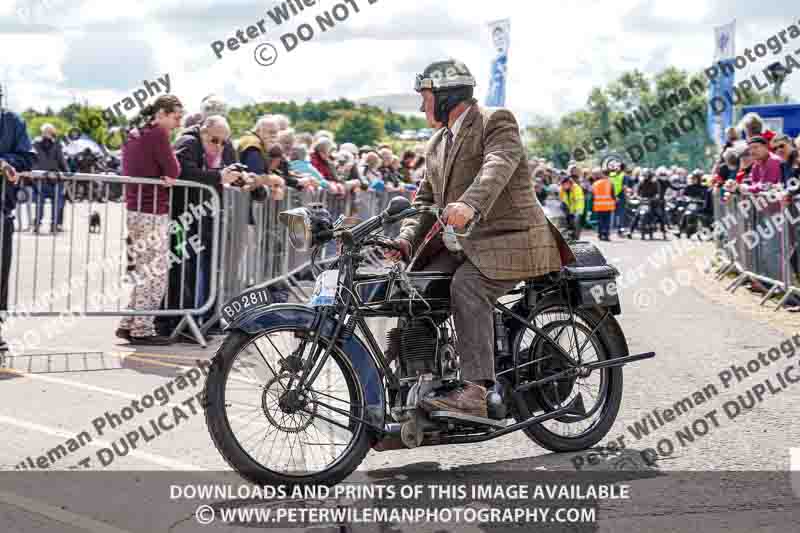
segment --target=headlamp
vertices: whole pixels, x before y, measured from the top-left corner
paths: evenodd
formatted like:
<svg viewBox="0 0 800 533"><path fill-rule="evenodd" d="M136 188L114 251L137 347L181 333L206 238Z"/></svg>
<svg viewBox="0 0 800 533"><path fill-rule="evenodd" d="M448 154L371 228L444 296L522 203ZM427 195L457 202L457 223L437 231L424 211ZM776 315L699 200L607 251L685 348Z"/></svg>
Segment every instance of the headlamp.
<svg viewBox="0 0 800 533"><path fill-rule="evenodd" d="M296 208L280 213L279 221L286 226L290 245L298 251L304 252L322 244L331 237L324 237L332 228L330 213L320 204L312 204L308 207Z"/></svg>
<svg viewBox="0 0 800 533"><path fill-rule="evenodd" d="M312 224L309 212L306 208L296 208L279 214L279 219L287 228L287 232L290 244L294 248L299 251L306 251L310 248L312 240L311 229Z"/></svg>

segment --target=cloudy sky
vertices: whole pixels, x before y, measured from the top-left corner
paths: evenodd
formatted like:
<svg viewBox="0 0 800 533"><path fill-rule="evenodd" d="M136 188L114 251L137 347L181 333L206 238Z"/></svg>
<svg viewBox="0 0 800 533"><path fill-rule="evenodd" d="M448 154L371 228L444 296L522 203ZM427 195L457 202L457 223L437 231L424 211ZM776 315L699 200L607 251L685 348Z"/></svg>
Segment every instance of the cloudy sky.
<svg viewBox="0 0 800 533"><path fill-rule="evenodd" d="M507 105L527 118L535 114L554 117L583 106L593 85L603 85L625 70L637 68L652 74L670 65L695 71L705 68L713 60L713 27L737 19L737 48L740 52L798 21L786 0L560 0L547 2L523 0L370 0L349 0L351 17L286 53L279 37L344 0L317 0L317 5L278 27L266 14L282 0L146 0L110 2L106 0L0 0L0 81L7 85L11 109L61 107L77 99L106 107L114 104L148 81L169 73L173 91L192 109L208 93L221 94L234 105L267 100L356 98L412 92L414 76L433 60L454 56L467 64L479 80L478 97L482 100L487 88L492 50L486 22L507 17L512 18ZM267 33L233 51L226 48L220 60L212 53L211 42L230 38L264 18ZM274 65L264 68L253 61L254 48L263 41L277 45L279 55ZM800 75L789 81L786 90L800 98ZM361 10L354 14L352 2Z"/></svg>

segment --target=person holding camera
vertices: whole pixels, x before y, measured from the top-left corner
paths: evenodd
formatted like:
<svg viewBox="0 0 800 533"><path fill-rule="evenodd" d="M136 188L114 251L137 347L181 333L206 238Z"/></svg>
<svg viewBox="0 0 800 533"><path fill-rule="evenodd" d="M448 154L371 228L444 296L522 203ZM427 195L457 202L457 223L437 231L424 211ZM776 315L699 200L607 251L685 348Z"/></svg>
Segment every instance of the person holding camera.
<svg viewBox="0 0 800 533"><path fill-rule="evenodd" d="M171 265L167 293L164 303L165 309L189 309L202 307L210 291L210 280L214 222L215 218L221 222L221 206L214 202L208 192L198 188L178 188L173 191L170 213L172 221L182 224L181 217L183 213L192 213L192 222L172 236L171 248L182 261ZM213 187L221 197L224 185L243 183L243 173L236 169L236 153L230 141L230 128L226 119L220 115L207 116L198 124L184 129L173 145L181 170L179 179L200 183ZM168 316L156 318L156 327L160 335L167 336L177 327L180 318ZM191 238L199 235L202 246L197 250L184 244ZM252 193L259 200L266 199L266 193L261 187Z"/></svg>
<svg viewBox="0 0 800 533"><path fill-rule="evenodd" d="M248 173L244 175L246 184L241 188L248 193L262 186L269 188L272 194L272 198L276 200L282 200L284 196L286 183L282 177L271 171L268 161L270 160L269 151L270 147L274 145L277 139L274 121L271 117L264 117L256 123L255 128L240 138L238 147L240 162L246 166Z"/></svg>

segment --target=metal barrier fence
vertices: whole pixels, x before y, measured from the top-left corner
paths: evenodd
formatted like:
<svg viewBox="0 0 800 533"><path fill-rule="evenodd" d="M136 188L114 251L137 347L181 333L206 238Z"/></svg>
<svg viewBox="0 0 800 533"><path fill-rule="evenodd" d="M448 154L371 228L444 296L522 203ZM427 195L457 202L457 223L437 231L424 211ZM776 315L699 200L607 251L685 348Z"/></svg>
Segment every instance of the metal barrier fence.
<svg viewBox="0 0 800 533"><path fill-rule="evenodd" d="M737 274L736 278L726 289L733 293L746 282L756 280L769 287L762 298L761 306L777 294L784 294L775 307L776 311L783 308L792 295L800 295L800 290L797 286L797 261L796 257L800 216L797 204L787 203L766 193L751 194L731 193L724 200L721 191L715 190L713 194L715 242L718 251L726 257L726 262L718 267L717 280L732 272Z"/></svg>
<svg viewBox="0 0 800 533"><path fill-rule="evenodd" d="M225 215L223 219L223 265L221 269L219 297L217 301L217 314L202 327L204 332L222 318L221 311L224 302L245 290L256 285L263 287L282 287L287 297L292 296L299 300L308 298L307 288L314 283L310 277L310 253L296 251L288 244L288 230L278 223L278 214L283 211L313 203L322 203L331 213L334 219L340 215L353 216L365 219L383 211L393 197L402 194L412 200L414 192L395 193L368 191L358 191L342 196L337 196L320 189L315 192L288 190L284 199L277 201L252 202L245 208L239 192L233 189L225 189L223 199ZM336 244L331 242L321 254L321 262L336 256ZM397 236L399 229L399 224L387 229L390 236Z"/></svg>
<svg viewBox="0 0 800 533"><path fill-rule="evenodd" d="M211 311L217 298L217 268L204 268L204 260L213 265L219 264L220 245L219 194L212 186L178 179L172 187L156 185L153 179L87 174L62 175L35 170L27 184L19 188L14 218L0 216L0 242L4 242L2 263L9 268L7 317L39 317L64 315L93 316L133 316L176 317L177 323L172 326L174 336L188 327L200 343L205 343L195 318ZM127 301L132 289L165 277L167 306L151 309L133 309ZM132 213L154 214L142 217L135 227L142 230L138 239L130 240ZM67 197L75 198L77 190L88 188L95 191L83 202L66 202ZM45 232L43 203L47 198L52 203L49 232ZM37 203L36 216L23 217L31 202ZM12 191L1 179L0 200ZM128 210L124 201L126 197L134 198L136 209ZM153 255L152 261L135 267Z"/></svg>
<svg viewBox="0 0 800 533"><path fill-rule="evenodd" d="M298 252L288 245L288 232L278 221L279 212L314 202L323 203L335 217L342 215L366 218L380 212L397 193L361 191L338 197L323 191L288 191L282 200L253 201L250 194L226 186L221 196L213 187L179 179L172 187L161 189L152 179L86 174L57 175L45 172L33 172L27 186L19 188L14 220L0 216L0 243L6 243L3 237L11 237L12 261L6 265L6 248L0 262L10 268L8 317L42 317L68 314L82 316L153 316L177 338L187 328L199 344L206 346L205 333L219 321L223 303L256 284L273 286L284 282L286 291L298 299L307 297L310 254ZM166 293L160 308L131 309L127 298L138 279L130 272L129 260L154 251L157 245L168 257L153 258L168 265L167 270L148 269L148 274L166 277ZM167 225L154 233L166 234L169 242L166 248L157 239L128 241L125 234L130 232L131 214L150 204L162 210ZM50 200L51 232L44 231L44 200ZM334 242L323 251L323 261L336 253ZM128 210L125 199L133 194L137 208ZM8 194L5 180L1 180L0 201ZM390 235L396 235L398 227L390 228ZM36 215L30 215L34 203Z"/></svg>

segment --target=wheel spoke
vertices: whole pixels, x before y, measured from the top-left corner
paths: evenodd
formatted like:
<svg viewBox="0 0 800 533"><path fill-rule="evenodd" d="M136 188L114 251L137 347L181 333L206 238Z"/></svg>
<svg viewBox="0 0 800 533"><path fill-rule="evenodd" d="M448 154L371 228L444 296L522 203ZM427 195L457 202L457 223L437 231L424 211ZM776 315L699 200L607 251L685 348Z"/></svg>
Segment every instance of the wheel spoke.
<svg viewBox="0 0 800 533"><path fill-rule="evenodd" d="M344 355L335 348L322 367L315 384L319 389L308 387L302 393L289 386L292 375L288 370L296 357L300 361L305 360L311 344L296 335L299 330L286 329L268 332L250 340L233 358L231 369L226 376L224 407L232 436L246 454L265 469L284 475L304 476L325 471L341 460L350 451L365 423L348 417L355 416L363 421L363 407L353 410L363 402L357 380L350 377L352 370Z"/></svg>
<svg viewBox="0 0 800 533"><path fill-rule="evenodd" d="M519 370L524 379L531 381L560 373L569 367L569 363L561 357L556 357L555 343L575 362L586 363L606 359L606 355L598 332L580 315L573 315L557 305L538 314L530 319L549 340L544 339L530 329L526 327L516 345L517 360L521 363ZM600 369L598 375L593 374L585 378L560 379L534 389L545 412L550 411L573 401L578 394L583 394L587 413L592 412L591 416L567 415L544 422L539 428L562 438L574 439L581 438L595 430L599 421L606 416L607 409L605 401L610 382L611 369Z"/></svg>
<svg viewBox="0 0 800 533"><path fill-rule="evenodd" d="M352 403L348 400L343 400L341 399L319 391L315 389L309 388L310 391L316 395L323 396L330 399L344 403L348 405Z"/></svg>
<svg viewBox="0 0 800 533"><path fill-rule="evenodd" d="M267 360L260 348L256 342L253 343L258 352L262 359L267 366L270 372L274 377L280 375L274 371L274 370ZM281 357L281 361L284 361L279 351L278 353L279 357ZM278 379L278 383L285 389L282 383ZM274 348L274 345L267 335L268 339ZM277 348L276 349L277 352Z"/></svg>

